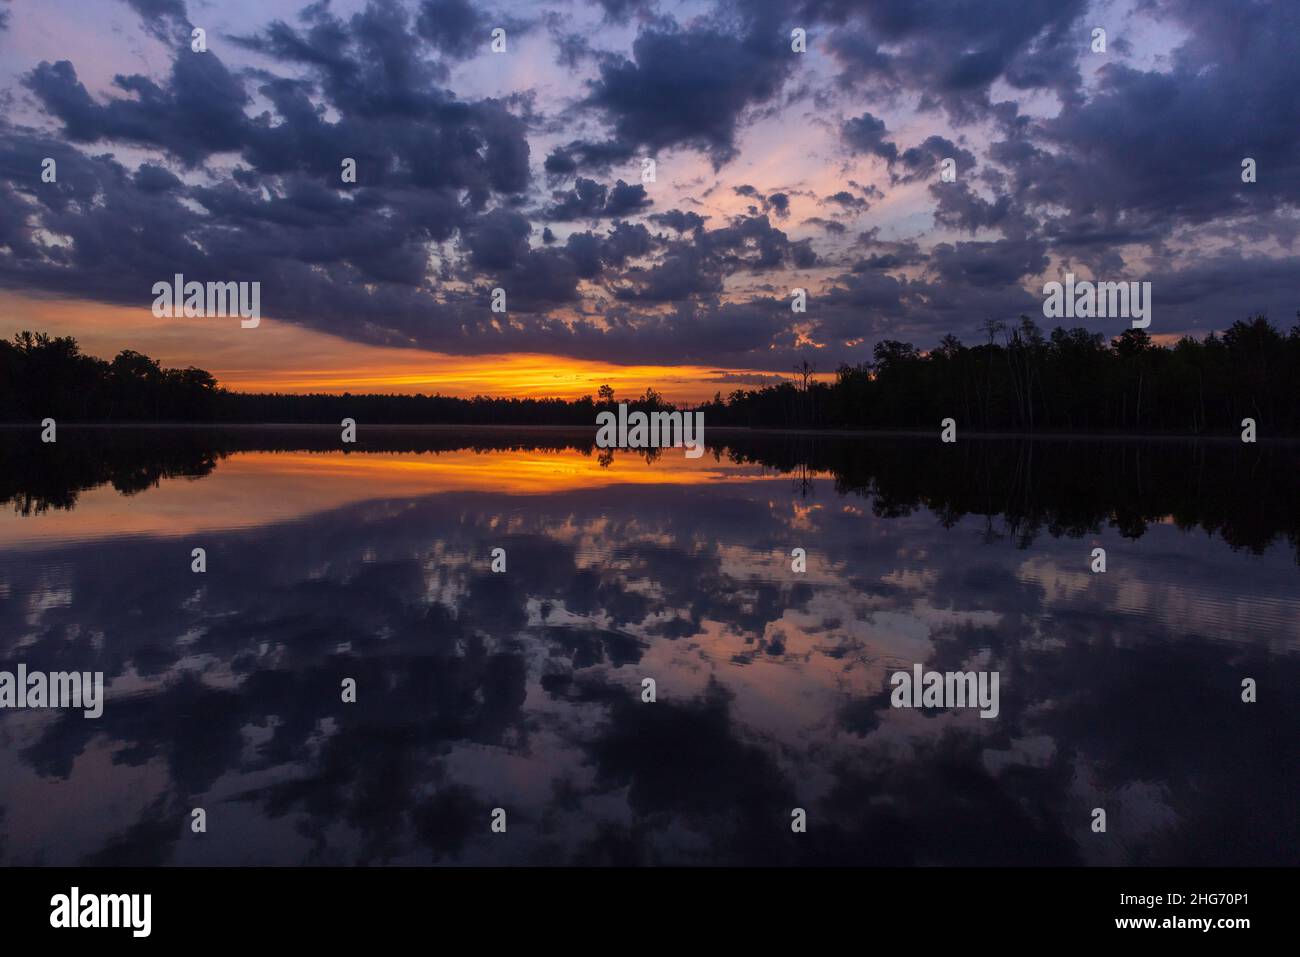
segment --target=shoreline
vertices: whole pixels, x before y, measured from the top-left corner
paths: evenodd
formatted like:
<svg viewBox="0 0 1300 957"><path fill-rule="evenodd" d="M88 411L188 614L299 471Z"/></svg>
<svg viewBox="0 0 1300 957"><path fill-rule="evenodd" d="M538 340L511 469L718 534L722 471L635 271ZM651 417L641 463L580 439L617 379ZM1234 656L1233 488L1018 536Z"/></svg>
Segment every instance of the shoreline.
<svg viewBox="0 0 1300 957"><path fill-rule="evenodd" d="M1153 433L965 431L958 431L958 444L965 439L1102 442L1128 441L1155 442L1241 442L1237 434L1213 434ZM98 422L68 422L59 424L60 428L99 430L153 430L215 431L222 430L253 431L263 430L308 431L338 430L339 426L333 423L284 423L278 422L244 423L144 422L105 423ZM769 436L794 436L816 438L870 438L885 437L938 438L938 430L894 429L855 430L717 426L706 428L706 434ZM390 432L510 432L596 433L597 425L503 424L457 424L359 423L360 428ZM1300 436L1260 436L1255 444L1300 444ZM41 429L40 423L0 423L0 430Z"/></svg>

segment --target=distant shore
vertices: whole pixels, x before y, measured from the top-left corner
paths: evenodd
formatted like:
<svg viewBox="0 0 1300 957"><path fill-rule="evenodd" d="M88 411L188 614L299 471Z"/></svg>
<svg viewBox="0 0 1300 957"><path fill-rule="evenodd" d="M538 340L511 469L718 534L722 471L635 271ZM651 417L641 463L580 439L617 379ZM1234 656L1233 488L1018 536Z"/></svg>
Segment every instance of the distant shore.
<svg viewBox="0 0 1300 957"><path fill-rule="evenodd" d="M1167 442L1200 441L1222 443L1240 442L1239 436L1232 433L1201 434L1179 433L1128 433L1045 431L1027 432L1003 431L962 431L959 425L958 440L969 439L1112 442L1118 441ZM337 423L238 423L164 422L95 423L60 422L58 427L93 430L129 430L246 431L273 430L314 432L340 429ZM436 432L451 433L489 432L498 434L521 433L595 434L597 426L563 424L555 425L533 424L376 423L358 422L358 429L400 433ZM706 434L741 435L800 436L825 438L884 437L937 438L940 430L894 429L853 430L725 426L707 427ZM1300 444L1300 436L1261 436L1257 444ZM40 423L0 423L0 430L40 429Z"/></svg>

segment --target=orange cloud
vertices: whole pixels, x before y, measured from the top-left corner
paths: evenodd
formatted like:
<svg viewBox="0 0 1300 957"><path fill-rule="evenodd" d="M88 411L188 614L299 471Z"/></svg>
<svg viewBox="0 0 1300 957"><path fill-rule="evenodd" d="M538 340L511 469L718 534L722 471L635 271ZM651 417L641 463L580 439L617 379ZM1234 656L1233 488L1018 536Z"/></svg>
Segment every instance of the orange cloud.
<svg viewBox="0 0 1300 957"><path fill-rule="evenodd" d="M425 394L576 398L595 394L602 383L611 385L618 396L632 397L651 387L673 401L693 402L711 398L715 391L728 392L736 386L716 380L721 373L747 374L754 371L697 366L622 365L527 353L472 356L450 355L425 350L367 345L266 317L256 329L241 329L238 319L158 319L147 309L24 296L0 292L0 313L7 321L0 331L5 338L22 329L76 337L85 353L109 358L124 349L135 349L161 361L164 366L197 366L212 372L223 386L234 391Z"/></svg>

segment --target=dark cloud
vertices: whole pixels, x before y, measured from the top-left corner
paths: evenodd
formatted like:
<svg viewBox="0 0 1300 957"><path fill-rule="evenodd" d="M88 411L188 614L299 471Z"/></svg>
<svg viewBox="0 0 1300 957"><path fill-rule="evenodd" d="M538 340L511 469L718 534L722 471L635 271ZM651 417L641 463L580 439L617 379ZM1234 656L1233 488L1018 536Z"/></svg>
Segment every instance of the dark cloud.
<svg viewBox="0 0 1300 957"><path fill-rule="evenodd" d="M941 225L973 232L981 228L1001 228L1004 232L1022 234L1030 226L1017 209L1014 213L1011 196L1004 194L991 201L974 193L966 182L960 179L954 183L934 183L929 190L936 199L935 222Z"/></svg>
<svg viewBox="0 0 1300 957"><path fill-rule="evenodd" d="M1013 241L1013 239L993 242L961 242L954 244L940 243L932 250L928 265L942 280L949 283L1002 288L1011 286L1024 277L1040 274L1048 265L1045 242L1037 240Z"/></svg>
<svg viewBox="0 0 1300 957"><path fill-rule="evenodd" d="M661 262L645 270L631 269L625 276L626 284L616 289L619 299L634 302L670 302L717 294L722 290L722 271L704 255L692 247L680 247Z"/></svg>
<svg viewBox="0 0 1300 957"><path fill-rule="evenodd" d="M642 224L635 225L619 222L607 236L602 237L590 232L571 233L566 245L566 251L573 262L579 277L590 279L599 274L605 266L622 266L628 259L645 256L650 253L655 243L648 229Z"/></svg>
<svg viewBox="0 0 1300 957"><path fill-rule="evenodd" d="M593 180L579 177L573 189L567 193L555 193L556 203L548 207L544 212L550 219L569 220L595 218L602 214L607 196L607 187Z"/></svg>
<svg viewBox="0 0 1300 957"><path fill-rule="evenodd" d="M1296 64L1300 58L1300 11L1291 3L1265 3L1253 7L1249 28L1229 9L1179 0L1158 5L1163 16L1192 32L1188 41L1175 52L1169 72L1142 71L1120 63L1109 64L1101 71L1099 88L1086 101L1074 102L1039 127L1050 151L1017 137L996 145L998 157L1012 168L1016 198L1023 202L1053 202L1092 219L1095 229L1139 233L1158 225L1167 231L1171 221L1199 224L1212 219L1258 214L1284 205L1294 208L1300 189L1300 103L1295 96ZM1241 183L1241 163L1246 156L1255 159L1261 172L1255 184ZM1271 104L1257 112L1242 104Z"/></svg>
<svg viewBox="0 0 1300 957"><path fill-rule="evenodd" d="M847 227L841 222L834 220L830 220L820 217L813 217L803 221L805 225L815 225L819 226L829 234L838 235L842 235L847 232Z"/></svg>
<svg viewBox="0 0 1300 957"><path fill-rule="evenodd" d="M605 207L605 215L614 216L624 216L635 213L652 204L652 201L648 199L645 187L640 184L628 185L620 179L610 191L608 200Z"/></svg>
<svg viewBox="0 0 1300 957"><path fill-rule="evenodd" d="M138 14L143 28L152 35L166 42L187 45L191 42L191 28L184 0L124 0Z"/></svg>
<svg viewBox="0 0 1300 957"><path fill-rule="evenodd" d="M174 59L167 87L160 87L144 75L117 76L113 84L126 95L102 105L94 101L77 77L73 64L65 60L52 64L43 61L24 81L51 114L63 123L65 136L73 142L90 143L107 140L157 147L169 152L188 165L195 165L213 153L240 149L250 128L243 111L249 100L240 81L228 72L218 57L210 53L193 53L186 49Z"/></svg>
<svg viewBox="0 0 1300 957"><path fill-rule="evenodd" d="M133 180L135 185L141 190L147 193L162 192L181 188L183 184L179 177L162 167L146 163L137 170Z"/></svg>
<svg viewBox="0 0 1300 957"><path fill-rule="evenodd" d="M186 6L184 0L126 0L124 1L144 19L174 18L179 21L187 21L187 15Z"/></svg>
<svg viewBox="0 0 1300 957"><path fill-rule="evenodd" d="M471 56L489 42L491 29L499 24L489 22L487 18L467 0L423 0L419 7L417 30L420 36L429 41L431 45L443 54L461 59Z"/></svg>
<svg viewBox="0 0 1300 957"><path fill-rule="evenodd" d="M669 147L684 146L706 151L717 168L736 155L735 133L743 111L775 97L794 61L780 34L756 30L747 36L715 28L672 29L648 28L640 32L633 44L631 58L603 64L585 104L601 113L610 124L617 149L627 156L640 149L652 154Z"/></svg>
<svg viewBox="0 0 1300 957"><path fill-rule="evenodd" d="M569 175L584 167L596 169L605 169L615 164L625 164L634 158L635 152L634 146L611 140L602 142L574 141L556 148L547 156L544 166L547 173L559 177Z"/></svg>
<svg viewBox="0 0 1300 957"><path fill-rule="evenodd" d="M599 5L604 10L607 18L615 22L626 22L632 15L652 11L655 5L655 0L598 0Z"/></svg>
<svg viewBox="0 0 1300 957"><path fill-rule="evenodd" d="M647 255L656 243L649 230L643 223L631 224L617 221L605 239L605 257L611 264L622 265L627 259Z"/></svg>
<svg viewBox="0 0 1300 957"><path fill-rule="evenodd" d="M649 217L651 221L667 226L679 232L688 232L702 228L707 218L688 211L672 210L661 214L653 214Z"/></svg>
<svg viewBox="0 0 1300 957"><path fill-rule="evenodd" d="M421 34L414 28L406 8L394 0L369 0L366 7L345 21L331 14L326 6L317 5L304 10L305 30L297 30L279 19L257 35L234 38L238 44L284 61L295 62L311 68L319 77L325 95L342 113L377 118L393 116L426 117L449 105L436 83L447 75L444 65L425 57Z"/></svg>
<svg viewBox="0 0 1300 957"><path fill-rule="evenodd" d="M776 268L785 262L790 253L792 245L786 234L772 225L766 216L741 217L728 226L702 233L699 242L709 253L734 266L757 270Z"/></svg>
<svg viewBox="0 0 1300 957"><path fill-rule="evenodd" d="M956 0L886 0L874 4L850 0L814 1L808 4L809 11L839 25L830 34L827 45L842 67L841 82L851 86L862 85L883 94L919 91L921 109L942 109L960 123L980 118L992 111L991 87L999 78L1018 88L1048 89L1072 100L1081 84L1078 61L1088 51L1086 31L1081 28L1087 0L1005 0L993 7Z"/></svg>
<svg viewBox="0 0 1300 957"><path fill-rule="evenodd" d="M885 159L894 183L905 184L935 176L942 159L954 159L957 175L968 174L975 164L975 156L969 151L961 148L945 137L933 134L916 146L901 150L893 141L886 139L887 128L884 122L868 112L846 121L841 130L841 136L852 151Z"/></svg>
<svg viewBox="0 0 1300 957"><path fill-rule="evenodd" d="M510 269L529 252L528 239L531 229L529 222L523 215L505 210L495 210L482 217L470 228L466 245L473 264L487 270Z"/></svg>
<svg viewBox="0 0 1300 957"><path fill-rule="evenodd" d="M865 211L870 208L870 204L866 200L847 191L842 190L827 197L825 201L837 204L849 210L860 211Z"/></svg>
<svg viewBox="0 0 1300 957"><path fill-rule="evenodd" d="M846 121L842 129L842 136L846 143L856 152L879 156L891 164L897 160L898 150L895 144L885 139L886 127L884 121L866 112L860 116Z"/></svg>
<svg viewBox="0 0 1300 957"><path fill-rule="evenodd" d="M751 216L756 216L761 212L770 214L780 219L789 218L789 193L778 191L765 195L748 183L733 187L733 192L737 195L753 198L757 204L749 207Z"/></svg>
<svg viewBox="0 0 1300 957"><path fill-rule="evenodd" d="M607 187L593 180L578 177L572 190L553 194L556 201L542 212L547 218L558 221L568 221L627 216L651 205L644 186L638 184L630 185L619 179L613 187Z"/></svg>

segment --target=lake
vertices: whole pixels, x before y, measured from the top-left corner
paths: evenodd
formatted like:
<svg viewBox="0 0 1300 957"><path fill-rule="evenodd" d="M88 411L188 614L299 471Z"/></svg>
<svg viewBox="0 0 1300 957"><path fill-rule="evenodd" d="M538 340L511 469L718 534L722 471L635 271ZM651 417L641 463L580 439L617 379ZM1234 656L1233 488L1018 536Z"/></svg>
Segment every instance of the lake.
<svg viewBox="0 0 1300 957"><path fill-rule="evenodd" d="M346 452L335 428L59 428L57 444L42 445L37 428L0 430L0 669L104 672L104 713L90 720L75 710L0 708L0 862L7 864L519 864L1192 865L1300 863L1300 445L1227 441L970 438L945 446L934 436L848 436L710 432L704 457L598 450L593 431L362 427ZM892 708L890 675L914 669L997 672L1000 710ZM806 833L791 830L793 809L804 809ZM191 829L195 808L205 811L206 832Z"/></svg>

